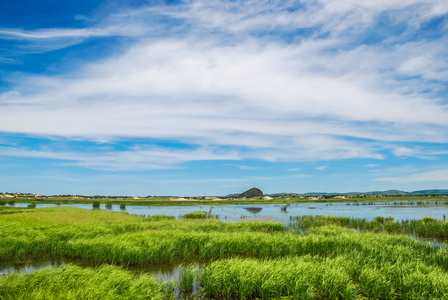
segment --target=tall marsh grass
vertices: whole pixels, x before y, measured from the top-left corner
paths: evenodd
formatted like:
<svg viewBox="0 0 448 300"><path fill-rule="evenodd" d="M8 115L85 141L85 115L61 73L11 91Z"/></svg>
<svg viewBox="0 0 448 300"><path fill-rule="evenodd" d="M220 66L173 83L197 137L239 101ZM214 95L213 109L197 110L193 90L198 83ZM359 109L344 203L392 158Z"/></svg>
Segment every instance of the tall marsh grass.
<svg viewBox="0 0 448 300"><path fill-rule="evenodd" d="M54 208L37 210L33 213L4 215L0 215L0 259L14 259L18 260L28 257L39 257L43 256L56 257L62 256L87 259L96 263L107 262L123 264L142 264L172 261L176 257L187 259L196 256L209 258L220 253L215 250L211 250L213 242L219 238L215 234L230 238L233 233L258 232L262 233L277 232L284 232L285 228L282 224L273 222L254 222L224 223L214 220L191 221L185 222L176 220L168 216L141 217L119 212L111 212L99 210L89 211L79 209Z"/></svg>
<svg viewBox="0 0 448 300"><path fill-rule="evenodd" d="M282 298L287 299L358 299L367 298L386 299L448 298L448 252L446 248L434 246L403 235L388 234L409 228L425 228L429 231L444 227L442 223L431 218L399 222L385 218L378 218L372 221L339 217L315 217L305 216L294 219L289 228L277 222L248 222L226 223L211 219L176 220L168 216L141 217L121 212L60 208L30 209L26 213L0 214L0 260L23 260L39 257L58 258L76 258L96 265L107 263L124 266L153 264L180 261L184 264L180 269L178 288L186 296L196 282L201 286L204 297L226 299ZM13 274L0 279L0 299L84 299L90 290L91 299L165 299L173 296L173 283L164 284L149 276L138 276L114 266L103 266L96 269L82 268L70 265L59 269L44 270L29 274ZM193 259L206 263L199 272L189 264ZM297 229L302 229L307 234L296 234Z"/></svg>
<svg viewBox="0 0 448 300"><path fill-rule="evenodd" d="M196 211L198 212L193 212L187 213L182 216L182 218L189 219L204 219L209 218L209 215L204 211Z"/></svg>
<svg viewBox="0 0 448 300"><path fill-rule="evenodd" d="M198 272L198 268L196 266L190 265L181 265L179 268L179 288L181 293L185 295L186 294L191 293L193 290L195 279Z"/></svg>
<svg viewBox="0 0 448 300"><path fill-rule="evenodd" d="M218 215L213 215L210 210L209 212L201 211L192 212L184 214L182 217L182 218L187 219L219 219Z"/></svg>
<svg viewBox="0 0 448 300"><path fill-rule="evenodd" d="M160 282L157 278L146 275L136 275L130 272L115 266L105 265L95 269L89 268L84 268L73 265L67 265L62 267L53 269L49 268L31 273L13 274L0 278L0 299L8 300L11 299L40 299L44 300L51 299L163 299L174 299L175 282Z"/></svg>
<svg viewBox="0 0 448 300"><path fill-rule="evenodd" d="M200 281L206 296L213 299L217 298L230 299L364 299L446 299L448 295L448 274L437 267L424 265L419 262L394 262L390 261L379 264L367 261L362 256L353 256L343 255L332 257L306 256L268 260L247 259L237 258L216 261L203 268L200 275Z"/></svg>
<svg viewBox="0 0 448 300"><path fill-rule="evenodd" d="M291 230L300 231L307 230L308 228L332 225L336 225L356 229L360 231L368 231L394 233L405 234L413 234L421 237L434 238L448 238L448 222L434 219L428 216L418 220L411 220L407 219L399 221L391 217L378 216L371 220L361 218L357 218L330 216L316 216L305 215L299 216L290 217L290 222L288 226Z"/></svg>

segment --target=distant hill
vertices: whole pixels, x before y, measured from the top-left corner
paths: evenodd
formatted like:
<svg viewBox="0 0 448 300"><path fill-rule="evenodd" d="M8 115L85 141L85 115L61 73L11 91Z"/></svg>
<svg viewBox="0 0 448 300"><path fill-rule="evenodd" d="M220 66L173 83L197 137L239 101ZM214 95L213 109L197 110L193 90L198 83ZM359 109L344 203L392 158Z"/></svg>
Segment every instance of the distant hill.
<svg viewBox="0 0 448 300"><path fill-rule="evenodd" d="M235 193L233 194L229 194L225 196L222 197L224 198L235 198L239 197L240 194Z"/></svg>
<svg viewBox="0 0 448 300"><path fill-rule="evenodd" d="M276 197L281 196L295 195L307 197L330 196L354 196L358 195L375 196L407 196L430 195L448 195L448 189L433 189L431 190L421 190L417 191L409 192L398 190L375 191L365 192L358 192L336 193L319 192L297 193L288 193L284 192L282 193L278 193L266 194L266 196ZM252 197L263 196L263 192L257 188L253 188L241 194L230 194L224 197L227 198L238 198L245 197L249 198Z"/></svg>
<svg viewBox="0 0 448 300"><path fill-rule="evenodd" d="M392 196L407 196L412 195L412 193L399 190L388 190L386 191L379 191L367 192L363 194L366 195L375 195Z"/></svg>
<svg viewBox="0 0 448 300"><path fill-rule="evenodd" d="M435 189L431 190L424 190L416 191L412 192L412 194L417 195L426 195L433 194L448 195L448 189Z"/></svg>
<svg viewBox="0 0 448 300"><path fill-rule="evenodd" d="M263 192L259 189L255 187L246 191L239 195L241 197L245 197L249 198L252 197L256 197L263 196Z"/></svg>
<svg viewBox="0 0 448 300"><path fill-rule="evenodd" d="M224 197L225 198L240 198L247 197L245 198L258 197L263 196L263 192L259 189L255 187L252 188L240 194L230 194Z"/></svg>

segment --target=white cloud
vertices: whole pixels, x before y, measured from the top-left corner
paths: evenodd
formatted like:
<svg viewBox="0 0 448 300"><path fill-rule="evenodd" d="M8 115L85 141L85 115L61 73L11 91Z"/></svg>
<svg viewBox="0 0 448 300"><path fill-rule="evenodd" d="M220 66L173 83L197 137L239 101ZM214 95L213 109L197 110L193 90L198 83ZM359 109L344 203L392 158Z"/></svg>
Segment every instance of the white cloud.
<svg viewBox="0 0 448 300"><path fill-rule="evenodd" d="M49 29L31 30L4 29L0 29L0 36L4 39L46 39L69 38L80 38L78 37L86 38L103 36L124 35L128 36L131 35L132 31L137 31L137 28L128 26L112 26L105 28L91 28L73 29L69 28L61 29Z"/></svg>
<svg viewBox="0 0 448 300"><path fill-rule="evenodd" d="M441 170L437 170L419 173L416 173L409 176L399 177L388 177L378 178L374 180L376 181L391 182L396 183L400 183L423 182L448 182L448 169L445 169Z"/></svg>
<svg viewBox="0 0 448 300"><path fill-rule="evenodd" d="M376 164L367 164L369 165L365 165L370 168L378 167L380 165Z"/></svg>
<svg viewBox="0 0 448 300"><path fill-rule="evenodd" d="M13 29L0 31L2 37L59 42L62 38L74 43L79 39L113 35L134 36L140 39L124 53L86 64L74 73L54 77L17 75L15 90L0 95L2 110L1 132L56 136L103 141L138 138L175 140L196 145L201 149L225 146L234 147L230 154L221 155L207 149L186 154L176 150L152 151L134 150L122 153L111 153L102 158L94 155L90 159L73 158L77 165L96 167L129 165L135 168L141 160L143 166L172 165L181 161L200 159L235 159L252 158L273 161L301 161L358 158L384 158L380 151L391 148L397 156L411 156L421 154L424 150L393 146L392 141L448 143L448 111L445 99L438 98L436 92L444 84L430 83L434 92L421 93L428 89L427 80L447 78L447 65L436 61L446 57L445 39L409 42L405 39L393 47L387 42L370 45L358 43L361 35L373 29L380 14L391 14L411 32L430 17L447 13L448 7L439 1L347 1L248 1L244 2L210 1L188 1L185 5L150 8L113 15L96 27L81 29L52 29L28 31ZM297 29L308 29L313 32L292 43L267 35L251 33L263 31L288 34ZM159 14L183 20L186 27L173 29L145 20ZM408 81L398 78L403 75L423 75L422 79ZM391 32L387 39L402 38L406 32L397 37ZM304 8L295 11L287 9L298 5ZM65 153L60 159L74 155ZM58 157L53 151L48 156ZM161 154L168 151L168 158ZM161 32L154 33L156 26ZM26 155L35 155L27 150Z"/></svg>
<svg viewBox="0 0 448 300"><path fill-rule="evenodd" d="M214 0L198 0L194 1L185 1L189 4L184 5L153 9L151 11L178 18L187 19L198 27L213 28L234 32L270 29L278 27L289 28L308 28L323 26L323 30L334 32L339 32L356 28L363 29L362 24L370 25L376 21L376 17L385 12L392 14L396 18L411 22L416 26L427 18L444 14L448 11L448 5L438 0L379 1L378 0L368 1L347 0L341 1L322 0L292 1L266 1L252 0L241 3L237 1L233 2Z"/></svg>
<svg viewBox="0 0 448 300"><path fill-rule="evenodd" d="M244 170L251 170L256 168L253 167L244 165L240 165L239 168L239 169Z"/></svg>
<svg viewBox="0 0 448 300"><path fill-rule="evenodd" d="M412 156L416 154L417 153L416 149L412 149L404 147L399 147L394 150L394 155L399 156Z"/></svg>
<svg viewBox="0 0 448 300"><path fill-rule="evenodd" d="M251 132L261 125L264 133L279 132L277 126L284 127L280 132L295 134L301 131L328 134L345 134L358 137L379 139L378 131L385 131L383 123L395 124L403 139L417 134L429 124L445 127L448 123L447 112L443 107L427 99L397 94L386 95L385 91L376 92L365 88L361 89L350 77L330 78L324 74L316 74L299 68L288 72L285 68L305 58L315 59L312 53L301 54L300 49L286 50L274 44L268 50L259 45L230 47L209 46L170 41L136 47L124 56L91 66L76 80L32 78L29 83L40 86L41 92L37 96L3 97L3 102L10 105L5 108L11 120L2 124L2 130L8 131L21 128L46 134L57 134L61 131L68 135L97 135L141 135L139 128L152 136L153 123L160 124L161 130L169 131L171 127L189 127L201 122L220 130ZM14 120L19 113L31 118L41 116L43 120L60 116L67 122L58 129L44 121L38 123L42 128L18 124ZM377 121L372 128L358 130L350 125L350 121L357 122ZM422 138L447 139L446 134L439 135L441 130L433 127L434 136L426 135ZM338 122L317 122L310 117L332 118ZM112 125L126 121L120 132ZM255 112L248 116L246 111ZM408 128L399 128L406 124Z"/></svg>
<svg viewBox="0 0 448 300"><path fill-rule="evenodd" d="M155 147L122 151L104 151L100 153L92 153L88 154L79 152L60 152L40 150L30 150L14 147L0 147L0 156L41 158L65 161L64 165L78 166L95 169L114 170L133 170L156 169L174 168L179 164L186 161L213 160L239 160L238 155L232 151L224 153L211 149L201 148L203 149L184 150Z"/></svg>

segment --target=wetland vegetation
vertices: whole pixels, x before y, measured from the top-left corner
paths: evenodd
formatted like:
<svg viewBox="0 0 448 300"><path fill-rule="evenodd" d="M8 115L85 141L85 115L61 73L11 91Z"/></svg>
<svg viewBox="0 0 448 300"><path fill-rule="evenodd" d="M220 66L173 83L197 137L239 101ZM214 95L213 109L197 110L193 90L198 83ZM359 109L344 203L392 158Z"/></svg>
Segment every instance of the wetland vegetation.
<svg viewBox="0 0 448 300"><path fill-rule="evenodd" d="M322 227L320 226L335 225L356 229L363 232L371 231L376 232L384 232L398 234L411 234L418 237L444 239L448 239L448 222L434 219L428 216L418 220L412 219L396 220L392 217L377 216L372 220L368 220L364 218L355 218L317 215L317 216L304 215L300 216L290 217L291 222L287 225L290 229L302 232L311 228Z"/></svg>
<svg viewBox="0 0 448 300"><path fill-rule="evenodd" d="M55 268L49 268L28 273L11 273L0 276L0 299L169 299L194 297L204 299L420 299L448 298L448 252L446 248L410 237L409 232L431 237L447 237L446 222L432 219L401 221L380 217L370 220L339 217L307 216L292 218L290 225L268 221L222 222L213 218L207 218L208 212L201 212L179 219L169 216L159 215L147 217L118 212L55 207L49 208L0 209L0 262L23 264L44 258L76 262L83 261L83 265L71 263ZM133 267L167 263L180 263L177 280L162 281L151 275L134 271Z"/></svg>

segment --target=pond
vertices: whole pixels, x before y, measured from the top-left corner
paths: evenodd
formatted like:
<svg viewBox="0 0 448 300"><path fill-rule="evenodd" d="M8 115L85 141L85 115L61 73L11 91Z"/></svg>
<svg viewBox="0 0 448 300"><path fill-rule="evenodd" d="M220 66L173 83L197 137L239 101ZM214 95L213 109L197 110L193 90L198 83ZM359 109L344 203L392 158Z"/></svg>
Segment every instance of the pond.
<svg viewBox="0 0 448 300"><path fill-rule="evenodd" d="M392 217L396 220L409 219L420 219L426 216L441 220L448 214L448 201L411 201L379 202L361 202L313 203L280 204L234 205L212 206L208 205L198 206L141 206L101 204L100 209L115 211L125 211L131 214L146 216L161 214L172 215L178 218L187 213L197 211L205 211L217 216L224 222L247 220L267 220L278 221L286 224L290 221L290 216L309 215L323 215L342 216L358 218L363 218L371 220L377 216ZM35 204L35 208L50 207L74 207L88 209L94 209L92 204L43 204ZM28 207L30 203L15 203L14 207Z"/></svg>

